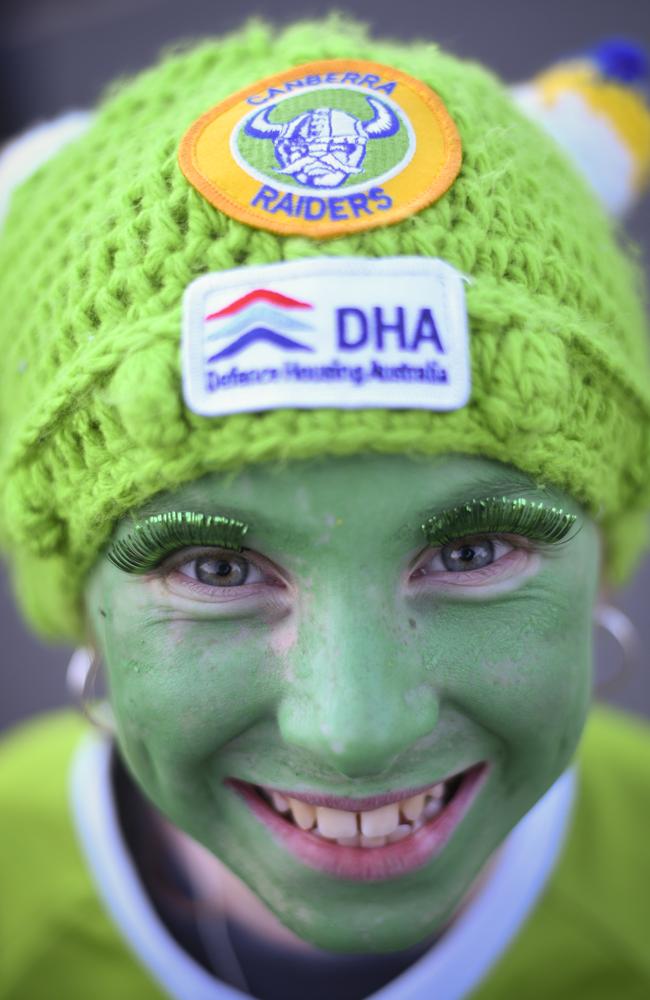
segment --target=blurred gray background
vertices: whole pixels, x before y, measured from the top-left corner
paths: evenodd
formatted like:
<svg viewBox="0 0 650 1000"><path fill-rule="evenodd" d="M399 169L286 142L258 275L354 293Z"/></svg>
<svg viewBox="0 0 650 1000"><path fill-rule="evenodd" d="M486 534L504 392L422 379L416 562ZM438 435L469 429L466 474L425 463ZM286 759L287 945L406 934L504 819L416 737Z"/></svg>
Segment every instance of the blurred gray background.
<svg viewBox="0 0 650 1000"><path fill-rule="evenodd" d="M339 8L373 25L375 32L404 39L428 38L457 54L483 62L509 82L520 82L564 55L575 53L613 34L638 40L650 49L650 4L645 0L550 0L523 2L519 0L458 0L426 3L421 0L348 0L344 3L318 5L286 0L240 0L232 5L208 0L15 0L2 0L0 7L0 142L35 122L70 108L89 108L112 78L133 72L153 61L162 48L177 40L222 33L238 26L247 17L258 14L281 24L295 17L318 16ZM47 708L67 703L63 677L71 649L45 647L26 631L13 607L6 575L0 574L0 728ZM597 687L602 698L650 717L650 619L647 596L650 592L650 558L646 560L633 583L613 598L632 620L639 631L640 651L634 670L621 677L621 648L600 628L596 629ZM648 273L650 252L650 199L649 195L627 224L630 233L641 244Z"/></svg>

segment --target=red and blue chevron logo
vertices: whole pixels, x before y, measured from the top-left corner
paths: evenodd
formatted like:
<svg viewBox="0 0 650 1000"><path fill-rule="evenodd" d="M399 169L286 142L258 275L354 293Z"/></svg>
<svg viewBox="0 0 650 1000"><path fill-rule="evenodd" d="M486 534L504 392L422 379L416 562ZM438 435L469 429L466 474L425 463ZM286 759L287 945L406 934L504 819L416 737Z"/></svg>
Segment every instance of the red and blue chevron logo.
<svg viewBox="0 0 650 1000"><path fill-rule="evenodd" d="M228 305L205 317L205 323L210 325L204 341L209 345L227 340L231 341L208 358L208 362L213 362L239 354L253 344L262 342L271 344L286 351L314 351L315 348L295 339L293 335L312 330L312 325L299 318L305 311L314 309L312 304L266 289L256 289L237 299Z"/></svg>

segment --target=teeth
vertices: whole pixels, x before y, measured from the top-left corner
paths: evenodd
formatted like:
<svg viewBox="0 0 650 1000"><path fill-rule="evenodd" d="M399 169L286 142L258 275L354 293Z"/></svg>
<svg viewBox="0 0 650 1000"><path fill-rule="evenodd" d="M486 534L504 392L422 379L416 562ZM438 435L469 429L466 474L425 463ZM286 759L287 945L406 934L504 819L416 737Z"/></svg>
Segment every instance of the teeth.
<svg viewBox="0 0 650 1000"><path fill-rule="evenodd" d="M424 817L428 819L432 818L442 811L443 807L443 803L441 799L435 798L428 801L424 808Z"/></svg>
<svg viewBox="0 0 650 1000"><path fill-rule="evenodd" d="M367 838L383 837L393 832L399 824L399 803L392 803L377 809L360 813L361 821L361 832Z"/></svg>
<svg viewBox="0 0 650 1000"><path fill-rule="evenodd" d="M354 837L357 833L357 813L325 807L316 807L317 822L319 831L326 837L333 839L347 838Z"/></svg>
<svg viewBox="0 0 650 1000"><path fill-rule="evenodd" d="M343 846L359 846L360 842L360 835L356 833L356 835L348 837L337 838L338 843Z"/></svg>
<svg viewBox="0 0 650 1000"><path fill-rule="evenodd" d="M313 805L269 790L268 794L276 811L282 814L290 813L297 826L321 838L335 841L343 846L377 847L400 841L422 827L426 821L438 815L444 808L445 783L440 781L425 792L374 810L355 812Z"/></svg>
<svg viewBox="0 0 650 1000"><path fill-rule="evenodd" d="M314 825L316 821L316 808L310 804L289 797L288 802L293 814L294 820L299 827L304 830L310 830Z"/></svg>
<svg viewBox="0 0 650 1000"><path fill-rule="evenodd" d="M390 834L388 835L386 839L389 844L403 839L411 833L413 832L413 827L409 824L401 824Z"/></svg>
<svg viewBox="0 0 650 1000"><path fill-rule="evenodd" d="M387 839L385 836L366 836L362 835L360 838L360 846L368 848L380 847L386 845Z"/></svg>
<svg viewBox="0 0 650 1000"><path fill-rule="evenodd" d="M412 821L416 820L423 810L425 802L425 794L419 794L403 801L400 805L403 816L408 820Z"/></svg>
<svg viewBox="0 0 650 1000"><path fill-rule="evenodd" d="M284 796L277 792L271 791L270 794L274 807L279 813L284 813L288 812L290 808L289 801Z"/></svg>

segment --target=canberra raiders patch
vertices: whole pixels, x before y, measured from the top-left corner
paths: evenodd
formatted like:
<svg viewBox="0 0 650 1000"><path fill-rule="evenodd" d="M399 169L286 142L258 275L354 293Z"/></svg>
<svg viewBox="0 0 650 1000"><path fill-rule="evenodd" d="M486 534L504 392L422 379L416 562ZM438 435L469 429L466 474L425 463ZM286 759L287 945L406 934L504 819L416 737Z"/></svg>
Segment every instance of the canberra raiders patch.
<svg viewBox="0 0 650 1000"><path fill-rule="evenodd" d="M457 176L461 163L461 142L455 126L440 98L429 87L396 69L365 61L336 59L310 63L259 81L220 103L194 122L182 139L178 162L188 180L208 201L227 214L251 225L284 234L301 234L321 239L387 224L409 216L442 196Z"/></svg>

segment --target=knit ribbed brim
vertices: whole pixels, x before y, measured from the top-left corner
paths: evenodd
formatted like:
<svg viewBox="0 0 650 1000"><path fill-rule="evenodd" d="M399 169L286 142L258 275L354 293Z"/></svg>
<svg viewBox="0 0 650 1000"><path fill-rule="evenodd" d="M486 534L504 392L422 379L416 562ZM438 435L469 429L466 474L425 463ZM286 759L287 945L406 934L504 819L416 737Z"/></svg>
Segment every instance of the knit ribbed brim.
<svg viewBox="0 0 650 1000"><path fill-rule="evenodd" d="M593 196L557 148L517 111L504 87L482 68L451 58L433 46L370 42L360 27L331 21L292 27L274 37L260 24L172 57L119 90L102 106L92 127L17 189L0 247L1 346L0 423L2 455L0 498L3 544L15 570L19 599L30 622L46 636L82 638L81 592L84 580L122 514L157 493L216 470L233 470L249 464L372 451L429 455L451 452L479 454L511 464L573 495L601 525L606 541L606 570L611 582L624 580L642 552L650 493L650 388L647 343L637 269L625 256ZM189 283L203 272L317 255L403 255L439 256L472 278L467 289L473 394L468 405L452 412L377 410L279 410L217 418L200 417L185 408L181 393L179 348L182 294ZM437 203L398 224L323 242L274 234L236 222L207 203L178 170L176 149L183 134L197 116L232 92L275 72L318 58L366 58L405 70L439 93L462 136L463 166L458 179Z"/></svg>

